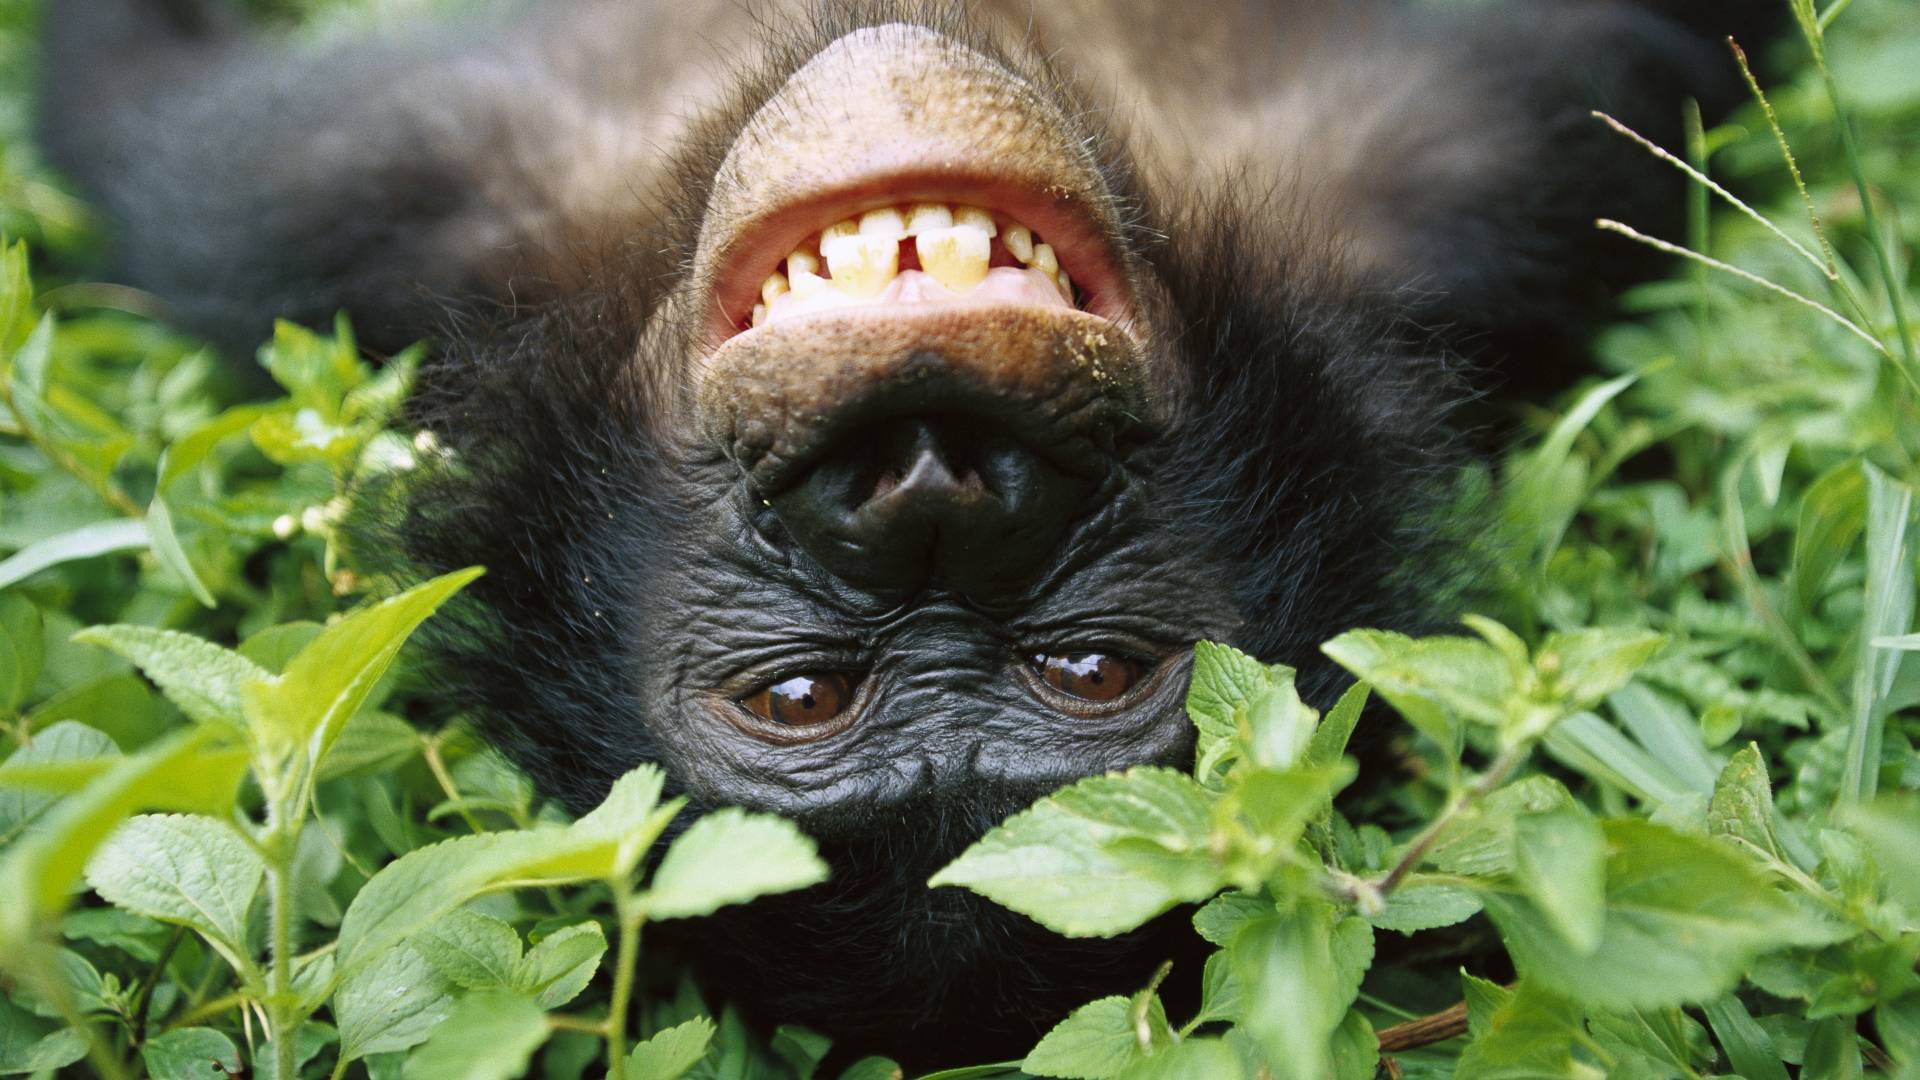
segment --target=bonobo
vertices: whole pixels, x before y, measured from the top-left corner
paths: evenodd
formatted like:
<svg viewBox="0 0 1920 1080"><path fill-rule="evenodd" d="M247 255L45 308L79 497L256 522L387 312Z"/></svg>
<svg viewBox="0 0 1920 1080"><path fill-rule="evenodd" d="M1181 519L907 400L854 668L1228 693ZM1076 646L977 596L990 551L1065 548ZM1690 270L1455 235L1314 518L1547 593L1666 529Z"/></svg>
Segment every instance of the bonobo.
<svg viewBox="0 0 1920 1080"><path fill-rule="evenodd" d="M1008 0L971 4L590 0L470 8L446 25L281 39L192 0L57 0L49 5L45 139L52 156L116 223L114 273L165 298L181 323L244 356L278 315L320 323L345 308L375 351L435 339L408 413L447 453L362 498L360 556L412 575L481 563L491 570L433 640L448 708L470 716L552 795L583 809L634 764L657 760L696 806L739 804L793 815L823 844L832 882L682 930L724 991L756 1012L917 1059L1005 1052L1091 996L1136 988L1166 951L1153 928L1122 942L1067 941L961 890L926 890L926 879L991 824L1067 780L1140 763L1185 761L1192 733L1181 709L1189 645L1212 638L1297 667L1310 700L1339 688L1317 645L1352 625L1412 628L1444 617L1456 539L1476 527L1446 516L1462 457L1453 407L1492 387L1537 381L1577 342L1581 313L1640 269L1634 248L1592 228L1602 214L1660 228L1683 201L1662 168L1591 120L1595 107L1672 142L1688 95L1719 108L1740 88L1717 40L1761 0L1522 0L1509 6L1384 0Z"/></svg>

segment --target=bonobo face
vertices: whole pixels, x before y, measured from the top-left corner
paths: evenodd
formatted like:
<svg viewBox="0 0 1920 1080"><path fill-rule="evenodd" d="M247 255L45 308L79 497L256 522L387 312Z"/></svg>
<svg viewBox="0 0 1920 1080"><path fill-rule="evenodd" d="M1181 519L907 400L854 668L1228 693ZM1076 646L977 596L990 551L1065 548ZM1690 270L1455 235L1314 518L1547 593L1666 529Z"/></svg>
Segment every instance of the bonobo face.
<svg viewBox="0 0 1920 1080"><path fill-rule="evenodd" d="M749 116L721 162L699 226L691 274L672 300L694 323L680 426L701 487L701 549L678 569L682 598L650 623L649 696L670 706L649 719L680 777L702 796L832 820L990 781L1044 787L1091 772L1177 757L1189 730L1181 710L1183 649L1198 637L1232 632L1236 618L1217 566L1181 538L1156 491L1178 385L1101 165L1059 105L996 60L924 27L895 24L850 32L822 49Z"/></svg>

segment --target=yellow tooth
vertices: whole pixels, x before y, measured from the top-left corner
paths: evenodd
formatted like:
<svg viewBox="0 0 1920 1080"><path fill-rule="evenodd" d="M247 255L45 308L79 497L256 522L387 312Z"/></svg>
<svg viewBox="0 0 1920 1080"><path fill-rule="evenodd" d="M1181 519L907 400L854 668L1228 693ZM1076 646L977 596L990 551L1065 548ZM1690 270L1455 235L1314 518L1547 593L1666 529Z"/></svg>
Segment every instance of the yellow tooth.
<svg viewBox="0 0 1920 1080"><path fill-rule="evenodd" d="M755 304L752 310L751 317L751 327L757 327L762 326L767 319L768 309L765 303Z"/></svg>
<svg viewBox="0 0 1920 1080"><path fill-rule="evenodd" d="M923 268L949 289L962 292L972 289L984 279L988 271L991 247L990 237L974 226L957 225L950 228L926 231L916 239L918 254Z"/></svg>
<svg viewBox="0 0 1920 1080"><path fill-rule="evenodd" d="M1074 303L1074 294L1072 282L1065 271L1061 270L1055 276L1056 283L1069 303Z"/></svg>
<svg viewBox="0 0 1920 1080"><path fill-rule="evenodd" d="M1040 271L1050 277L1057 275L1059 268L1057 257L1053 248L1046 243L1036 244L1033 250L1032 268Z"/></svg>
<svg viewBox="0 0 1920 1080"><path fill-rule="evenodd" d="M815 273L805 270L794 272L791 277L791 288L793 293L799 300L804 301L814 297L830 288L826 279Z"/></svg>
<svg viewBox="0 0 1920 1080"><path fill-rule="evenodd" d="M956 226L964 225L979 228L989 237L995 236L998 231L991 213L978 207L956 206L953 211L954 222Z"/></svg>
<svg viewBox="0 0 1920 1080"><path fill-rule="evenodd" d="M907 236L906 222L902 212L896 207L886 207L866 212L859 220L858 232L862 236L886 238L897 242Z"/></svg>
<svg viewBox="0 0 1920 1080"><path fill-rule="evenodd" d="M1034 257L1034 240L1031 232L1026 226L1010 222L1002 237L1003 244L1016 260L1025 265L1030 265Z"/></svg>
<svg viewBox="0 0 1920 1080"><path fill-rule="evenodd" d="M819 258L807 249L796 249L789 256L787 260L787 274L792 278L797 279L800 274L817 274L820 268Z"/></svg>
<svg viewBox="0 0 1920 1080"><path fill-rule="evenodd" d="M852 235L823 240L822 250L834 286L848 295L865 297L877 295L898 273L899 244L896 240L880 236Z"/></svg>
<svg viewBox="0 0 1920 1080"><path fill-rule="evenodd" d="M839 238L857 235L860 230L858 221L850 218L827 227L820 235L820 250L824 256L828 242Z"/></svg>
<svg viewBox="0 0 1920 1080"><path fill-rule="evenodd" d="M776 297L790 291L790 284L788 278L783 274L776 271L767 278L763 284L761 291L761 297L764 302L770 304Z"/></svg>
<svg viewBox="0 0 1920 1080"><path fill-rule="evenodd" d="M906 236L916 237L929 230L950 228L954 224L952 211L944 204L932 203L914 204L909 210L906 221Z"/></svg>

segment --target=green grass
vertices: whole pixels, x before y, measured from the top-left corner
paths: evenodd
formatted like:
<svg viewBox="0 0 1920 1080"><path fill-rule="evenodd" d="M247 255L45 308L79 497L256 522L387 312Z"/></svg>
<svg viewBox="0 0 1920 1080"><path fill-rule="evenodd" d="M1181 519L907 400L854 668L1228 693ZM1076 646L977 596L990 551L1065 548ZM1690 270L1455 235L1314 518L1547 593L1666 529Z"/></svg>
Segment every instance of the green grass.
<svg viewBox="0 0 1920 1080"><path fill-rule="evenodd" d="M1032 1068L1099 1076L1226 1075L1263 1056L1277 1075L1370 1075L1373 1032L1468 1001L1474 1032L1388 1054L1403 1076L1920 1076L1920 663L1914 623L1919 446L1920 26L1909 0L1860 0L1797 12L1810 40L1782 48L1792 73L1757 106L1672 152L1752 204L1697 189L1673 278L1637 288L1595 343L1593 376L1557 402L1515 403L1527 435L1488 469L1506 552L1470 635L1414 643L1349 634L1328 647L1410 721L1393 734L1394 770L1330 813L1315 799L1290 809L1273 793L1330 791L1347 782L1342 709L1321 720L1292 700L1288 676L1213 650L1190 708L1203 733L1195 777L1161 770L1063 792L968 854L942 877L1075 932L1113 932L1173 902L1206 900L1202 928L1221 949L1201 1016L1165 1018L1152 989L1091 1005L1027 1059ZM824 1043L796 1028L765 1038L638 949L641 922L805 881L808 845L758 818L717 819L707 841L791 846L787 877L744 882L694 860L641 886L628 852L583 822L560 834L555 811L462 728L420 733L402 722L410 689L404 654L371 697L354 698L322 677L346 667L378 674L434 596L327 622L371 591L337 547L334 529L350 484L433 451L387 431L412 361L371 370L349 337L284 328L260 355L286 396L247 402L220 363L152 317L152 298L73 277L96 232L26 142L33 2L0 3L0 373L0 867L0 1071L206 1076L214 1060L321 1076L366 1068L374 1075L482 1076L463 1048L564 1078L618 1066L630 1076L806 1076ZM143 843L218 870L196 887L238 897L237 923L179 914L124 880ZM1057 904L994 857L1014 849L1033 861L1115 859L1131 884L1102 907ZM381 971L331 971L404 919L446 919L496 952L492 976L464 968L423 930ZM443 839L493 876L381 921L365 913L409 883ZM621 836L643 835L652 804L637 773L603 812ZM1159 846L1138 865L1094 842L1090 820ZM372 1030L352 998L390 990L414 1011ZM239 651L140 635L108 625L168 628ZM161 810L115 837L87 864L105 829L130 813ZM539 863L565 835L575 863ZM328 2L260 6L289 19Z"/></svg>

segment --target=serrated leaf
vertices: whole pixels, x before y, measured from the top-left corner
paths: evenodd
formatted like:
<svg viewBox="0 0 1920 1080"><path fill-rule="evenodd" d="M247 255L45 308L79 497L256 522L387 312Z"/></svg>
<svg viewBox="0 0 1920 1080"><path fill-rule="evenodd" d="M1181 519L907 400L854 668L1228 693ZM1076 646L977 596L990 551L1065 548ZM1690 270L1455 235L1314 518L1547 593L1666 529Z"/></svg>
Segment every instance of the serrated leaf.
<svg viewBox="0 0 1920 1080"><path fill-rule="evenodd" d="M454 594L483 573L478 567L443 575L389 599L357 611L330 625L292 660L283 674L247 683L242 692L249 720L268 745L304 748L309 767L318 768L349 719L361 708L412 632Z"/></svg>
<svg viewBox="0 0 1920 1080"><path fill-rule="evenodd" d="M998 826L931 879L930 886L962 885L1067 936L1107 936L1129 930L1179 903L1204 900L1224 885L1209 848L1211 808L1207 792L1188 776L1161 767L1139 767L1120 774L1085 779L1049 797Z"/></svg>
<svg viewBox="0 0 1920 1080"><path fill-rule="evenodd" d="M1748 843L1761 852L1778 860L1784 859L1774 829L1774 806L1766 766L1755 744L1750 743L1732 756L1719 775L1708 807L1707 826L1710 835L1731 837Z"/></svg>
<svg viewBox="0 0 1920 1080"><path fill-rule="evenodd" d="M1573 1059L1572 1047L1585 1038L1578 1005L1524 981L1487 1021L1486 1030L1471 1042L1461 1056L1456 1074L1462 1080L1602 1080L1599 1071Z"/></svg>
<svg viewBox="0 0 1920 1080"><path fill-rule="evenodd" d="M1091 1002L1076 1009L1046 1034L1020 1064L1024 1072L1069 1080L1107 1080L1118 1075L1144 1054L1133 1018L1132 1004L1127 997L1115 995Z"/></svg>
<svg viewBox="0 0 1920 1080"><path fill-rule="evenodd" d="M714 1023L705 1017L695 1018L663 1030L635 1046L628 1056L626 1063L626 1080L679 1080L705 1057L715 1032Z"/></svg>
<svg viewBox="0 0 1920 1080"><path fill-rule="evenodd" d="M1606 840L1598 822L1580 804L1570 801L1543 812L1521 814L1514 819L1515 858L1513 876L1572 949L1587 954L1598 946L1606 914Z"/></svg>
<svg viewBox="0 0 1920 1080"><path fill-rule="evenodd" d="M1403 885L1388 896L1381 911L1367 917L1368 922L1375 927L1407 934L1458 924L1478 913L1482 907L1480 900L1471 890L1452 884L1423 881L1418 874L1409 877Z"/></svg>
<svg viewBox="0 0 1920 1080"><path fill-rule="evenodd" d="M1463 732L1463 719L1498 725L1505 718L1505 702L1512 692L1510 667L1493 648L1482 642L1458 637L1413 638L1387 631L1355 630L1322 645L1322 652L1369 685L1414 727L1450 756L1458 756Z"/></svg>
<svg viewBox="0 0 1920 1080"><path fill-rule="evenodd" d="M251 681L269 679L270 673L238 653L192 635L161 629L129 625L91 627L75 635L73 640L105 648L132 662L186 714L199 723L218 725L235 731L244 730L245 720L241 688Z"/></svg>
<svg viewBox="0 0 1920 1080"><path fill-rule="evenodd" d="M1583 1004L1600 1009L1657 1008L1706 1000L1730 989L1756 957L1773 949L1832 941L1835 931L1773 888L1752 861L1714 842L1643 821L1625 820L1602 823L1608 843L1606 917L1599 945L1585 954L1573 949L1538 905L1518 893L1490 887L1481 895L1521 973L1545 990L1577 997Z"/></svg>
<svg viewBox="0 0 1920 1080"><path fill-rule="evenodd" d="M645 904L650 918L665 919L706 915L724 906L745 902L759 896L801 889L825 880L828 871L813 842L788 820L728 807L701 818L672 843L649 884Z"/></svg>
<svg viewBox="0 0 1920 1080"><path fill-rule="evenodd" d="M250 913L266 869L257 853L233 833L231 827L209 817L190 815L143 815L130 818L108 837L85 867L88 885L114 906L157 920L189 927L208 939L240 971L250 964L247 936Z"/></svg>
<svg viewBox="0 0 1920 1080"><path fill-rule="evenodd" d="M1247 1075L1240 1058L1232 1047L1221 1039L1202 1037L1190 1037L1135 1062L1120 1074L1121 1080L1239 1080Z"/></svg>
<svg viewBox="0 0 1920 1080"><path fill-rule="evenodd" d="M528 994L532 991L515 984L522 957L522 945L519 933L507 923L471 909L462 908L449 911L410 939L412 946L449 981L465 990L507 989Z"/></svg>
<svg viewBox="0 0 1920 1080"><path fill-rule="evenodd" d="M556 1009L570 1002L584 990L597 970L608 946L604 931L598 923L586 922L563 928L549 935L527 952L515 975L514 988L524 993L533 994L541 1008L549 1010Z"/></svg>
<svg viewBox="0 0 1920 1080"><path fill-rule="evenodd" d="M421 1043L452 1011L451 983L409 943L393 945L340 983L331 1003L341 1045L341 1060L352 1061L373 1054L403 1051Z"/></svg>
<svg viewBox="0 0 1920 1080"><path fill-rule="evenodd" d="M1330 906L1304 899L1288 910L1247 925L1230 945L1235 975L1246 998L1246 1014L1241 1028L1260 1044L1268 1071L1279 1080L1318 1080L1330 1065L1330 1041L1344 1018L1372 956L1371 930L1361 919L1348 918L1336 923Z"/></svg>
<svg viewBox="0 0 1920 1080"><path fill-rule="evenodd" d="M546 1018L538 1006L524 997L500 992L485 992L462 998L420 1047L408 1057L403 1073L405 1080L511 1080L525 1075L533 1054L550 1034Z"/></svg>
<svg viewBox="0 0 1920 1080"><path fill-rule="evenodd" d="M1195 930L1203 939L1216 946L1224 948L1242 928L1257 919L1275 914L1277 909L1274 901L1266 897L1245 892L1231 891L1214 897L1196 911L1192 919Z"/></svg>
<svg viewBox="0 0 1920 1080"><path fill-rule="evenodd" d="M141 1044L140 1055L152 1080L203 1080L223 1073L229 1076L241 1075L242 1065L239 1049L227 1035L211 1028L191 1027L167 1031Z"/></svg>
<svg viewBox="0 0 1920 1080"><path fill-rule="evenodd" d="M1470 1038L1479 1039L1491 1028L1494 1015L1512 999L1514 991L1489 980L1467 974L1463 970L1461 978L1464 1003L1467 1008L1468 1031Z"/></svg>
<svg viewBox="0 0 1920 1080"><path fill-rule="evenodd" d="M1666 643L1664 635L1638 627L1596 627L1549 635L1535 652L1534 662L1564 714L1589 709L1628 682Z"/></svg>

